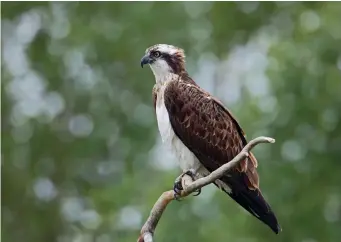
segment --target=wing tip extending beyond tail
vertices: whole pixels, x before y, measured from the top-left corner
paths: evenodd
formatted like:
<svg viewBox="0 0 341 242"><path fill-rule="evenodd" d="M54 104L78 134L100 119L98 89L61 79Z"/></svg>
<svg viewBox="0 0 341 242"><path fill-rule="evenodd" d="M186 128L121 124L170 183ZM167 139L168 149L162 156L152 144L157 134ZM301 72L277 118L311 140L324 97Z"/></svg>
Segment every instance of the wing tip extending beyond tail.
<svg viewBox="0 0 341 242"><path fill-rule="evenodd" d="M242 191L234 192L232 188L232 193L227 193L232 198L245 209L262 222L270 227L272 231L278 234L283 230L278 222L276 217L269 204L265 200L260 191L261 190L251 190L247 189Z"/></svg>
<svg viewBox="0 0 341 242"><path fill-rule="evenodd" d="M271 210L263 217L258 218L272 229L271 230L275 233L278 234L282 231L282 229L280 225L277 220L276 216L274 214Z"/></svg>
<svg viewBox="0 0 341 242"><path fill-rule="evenodd" d="M242 193L239 195L237 195L235 200L247 210L254 216L261 221L270 227L272 231L276 233L277 235L282 230L280 225L278 222L276 217L274 213L268 204L260 193L258 194L253 194L251 193L256 193L258 191L251 191L250 189L250 193L246 191L246 194Z"/></svg>
<svg viewBox="0 0 341 242"><path fill-rule="evenodd" d="M276 234L279 234L282 230L281 226L278 224L277 223L277 227L271 228Z"/></svg>

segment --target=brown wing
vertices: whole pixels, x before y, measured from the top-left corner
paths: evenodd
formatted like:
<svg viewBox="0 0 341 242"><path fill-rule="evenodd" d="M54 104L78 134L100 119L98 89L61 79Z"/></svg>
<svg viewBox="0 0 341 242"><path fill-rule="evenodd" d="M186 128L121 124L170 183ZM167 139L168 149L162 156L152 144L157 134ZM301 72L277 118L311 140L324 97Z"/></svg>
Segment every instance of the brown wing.
<svg viewBox="0 0 341 242"><path fill-rule="evenodd" d="M165 105L169 113L170 121L175 132L182 141L197 157L202 164L211 172L226 163L232 160L243 148L247 143L241 128L228 110L216 99L196 85L185 81L176 81L169 84L165 90ZM229 173L230 184L234 182L233 177L240 179L241 174L245 184L250 189L257 189L259 185L258 175L256 170L257 162L254 156L250 154L249 158L245 159Z"/></svg>
<svg viewBox="0 0 341 242"><path fill-rule="evenodd" d="M222 104L197 86L188 76L182 81L175 81L167 85L164 93L165 105L169 114L169 118L173 129L175 133L182 141L196 156L203 166L211 172L233 159L243 148L247 142L240 126L228 110L224 108ZM219 180L229 186L231 191L226 190L216 182L214 182L217 186L222 188L229 196L258 219L265 223L277 234L281 229L276 217L271 208L262 195L259 189L259 181L256 169L258 163L251 152L250 156L243 161L237 166L222 177Z"/></svg>

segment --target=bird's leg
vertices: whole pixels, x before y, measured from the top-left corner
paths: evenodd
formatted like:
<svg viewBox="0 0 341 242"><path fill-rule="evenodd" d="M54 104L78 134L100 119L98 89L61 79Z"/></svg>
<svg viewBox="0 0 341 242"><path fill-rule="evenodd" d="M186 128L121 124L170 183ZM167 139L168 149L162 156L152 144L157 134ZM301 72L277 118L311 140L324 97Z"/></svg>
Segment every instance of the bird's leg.
<svg viewBox="0 0 341 242"><path fill-rule="evenodd" d="M175 179L174 186L173 185L174 196L175 200L179 201L180 200L181 192L183 189L182 182L182 178L186 175L190 176L193 182L194 180L195 182L195 171L194 169L190 169L185 172L183 172L180 176ZM197 193L193 195L195 196L197 196L201 193L201 189L199 189L195 191Z"/></svg>

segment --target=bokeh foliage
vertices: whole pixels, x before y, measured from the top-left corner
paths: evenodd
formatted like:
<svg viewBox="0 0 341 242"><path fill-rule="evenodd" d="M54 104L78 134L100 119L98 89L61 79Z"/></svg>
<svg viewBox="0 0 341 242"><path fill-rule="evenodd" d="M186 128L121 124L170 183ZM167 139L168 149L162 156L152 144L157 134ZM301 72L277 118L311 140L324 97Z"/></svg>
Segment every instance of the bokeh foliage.
<svg viewBox="0 0 341 242"><path fill-rule="evenodd" d="M156 239L163 242L186 241L285 241L324 242L341 240L341 121L341 4L336 2L224 2L158 2L88 2L84 3L48 2L5 2L1 7L2 50L1 81L2 137L2 241L19 241L36 242L51 241L66 242L70 241L123 242L136 240L141 226L160 193L172 187L174 179L179 173L171 156L167 155L160 143L151 98L151 90L155 80L149 70L139 68L139 61L146 48L157 43L173 44L186 49L188 70L199 84L217 96L234 112L249 138L264 135L276 138L276 144L256 147L255 153L258 158L262 189L276 213L284 231L276 236L265 226L239 208L233 201L212 186L205 187L201 196L170 205L156 230Z"/></svg>

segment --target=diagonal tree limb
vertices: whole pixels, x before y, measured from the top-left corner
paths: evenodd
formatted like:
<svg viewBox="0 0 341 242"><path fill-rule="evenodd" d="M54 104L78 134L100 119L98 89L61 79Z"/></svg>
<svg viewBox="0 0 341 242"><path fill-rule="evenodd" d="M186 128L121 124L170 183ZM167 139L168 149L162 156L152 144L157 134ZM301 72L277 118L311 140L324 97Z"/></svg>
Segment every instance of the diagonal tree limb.
<svg viewBox="0 0 341 242"><path fill-rule="evenodd" d="M185 197L197 190L213 182L223 176L224 172L225 173L239 163L240 161L249 156L249 151L257 145L261 143L274 143L276 139L261 136L252 140L244 147L242 151L229 162L220 167L216 170L211 173L207 176L199 179L193 182L189 176L184 176L182 182L184 189L181 194L181 197ZM137 241L140 242L153 242L153 238L154 232L159 221L163 213L167 206L174 198L174 190L170 190L163 193L156 202L153 207L147 220L140 231L140 235Z"/></svg>

